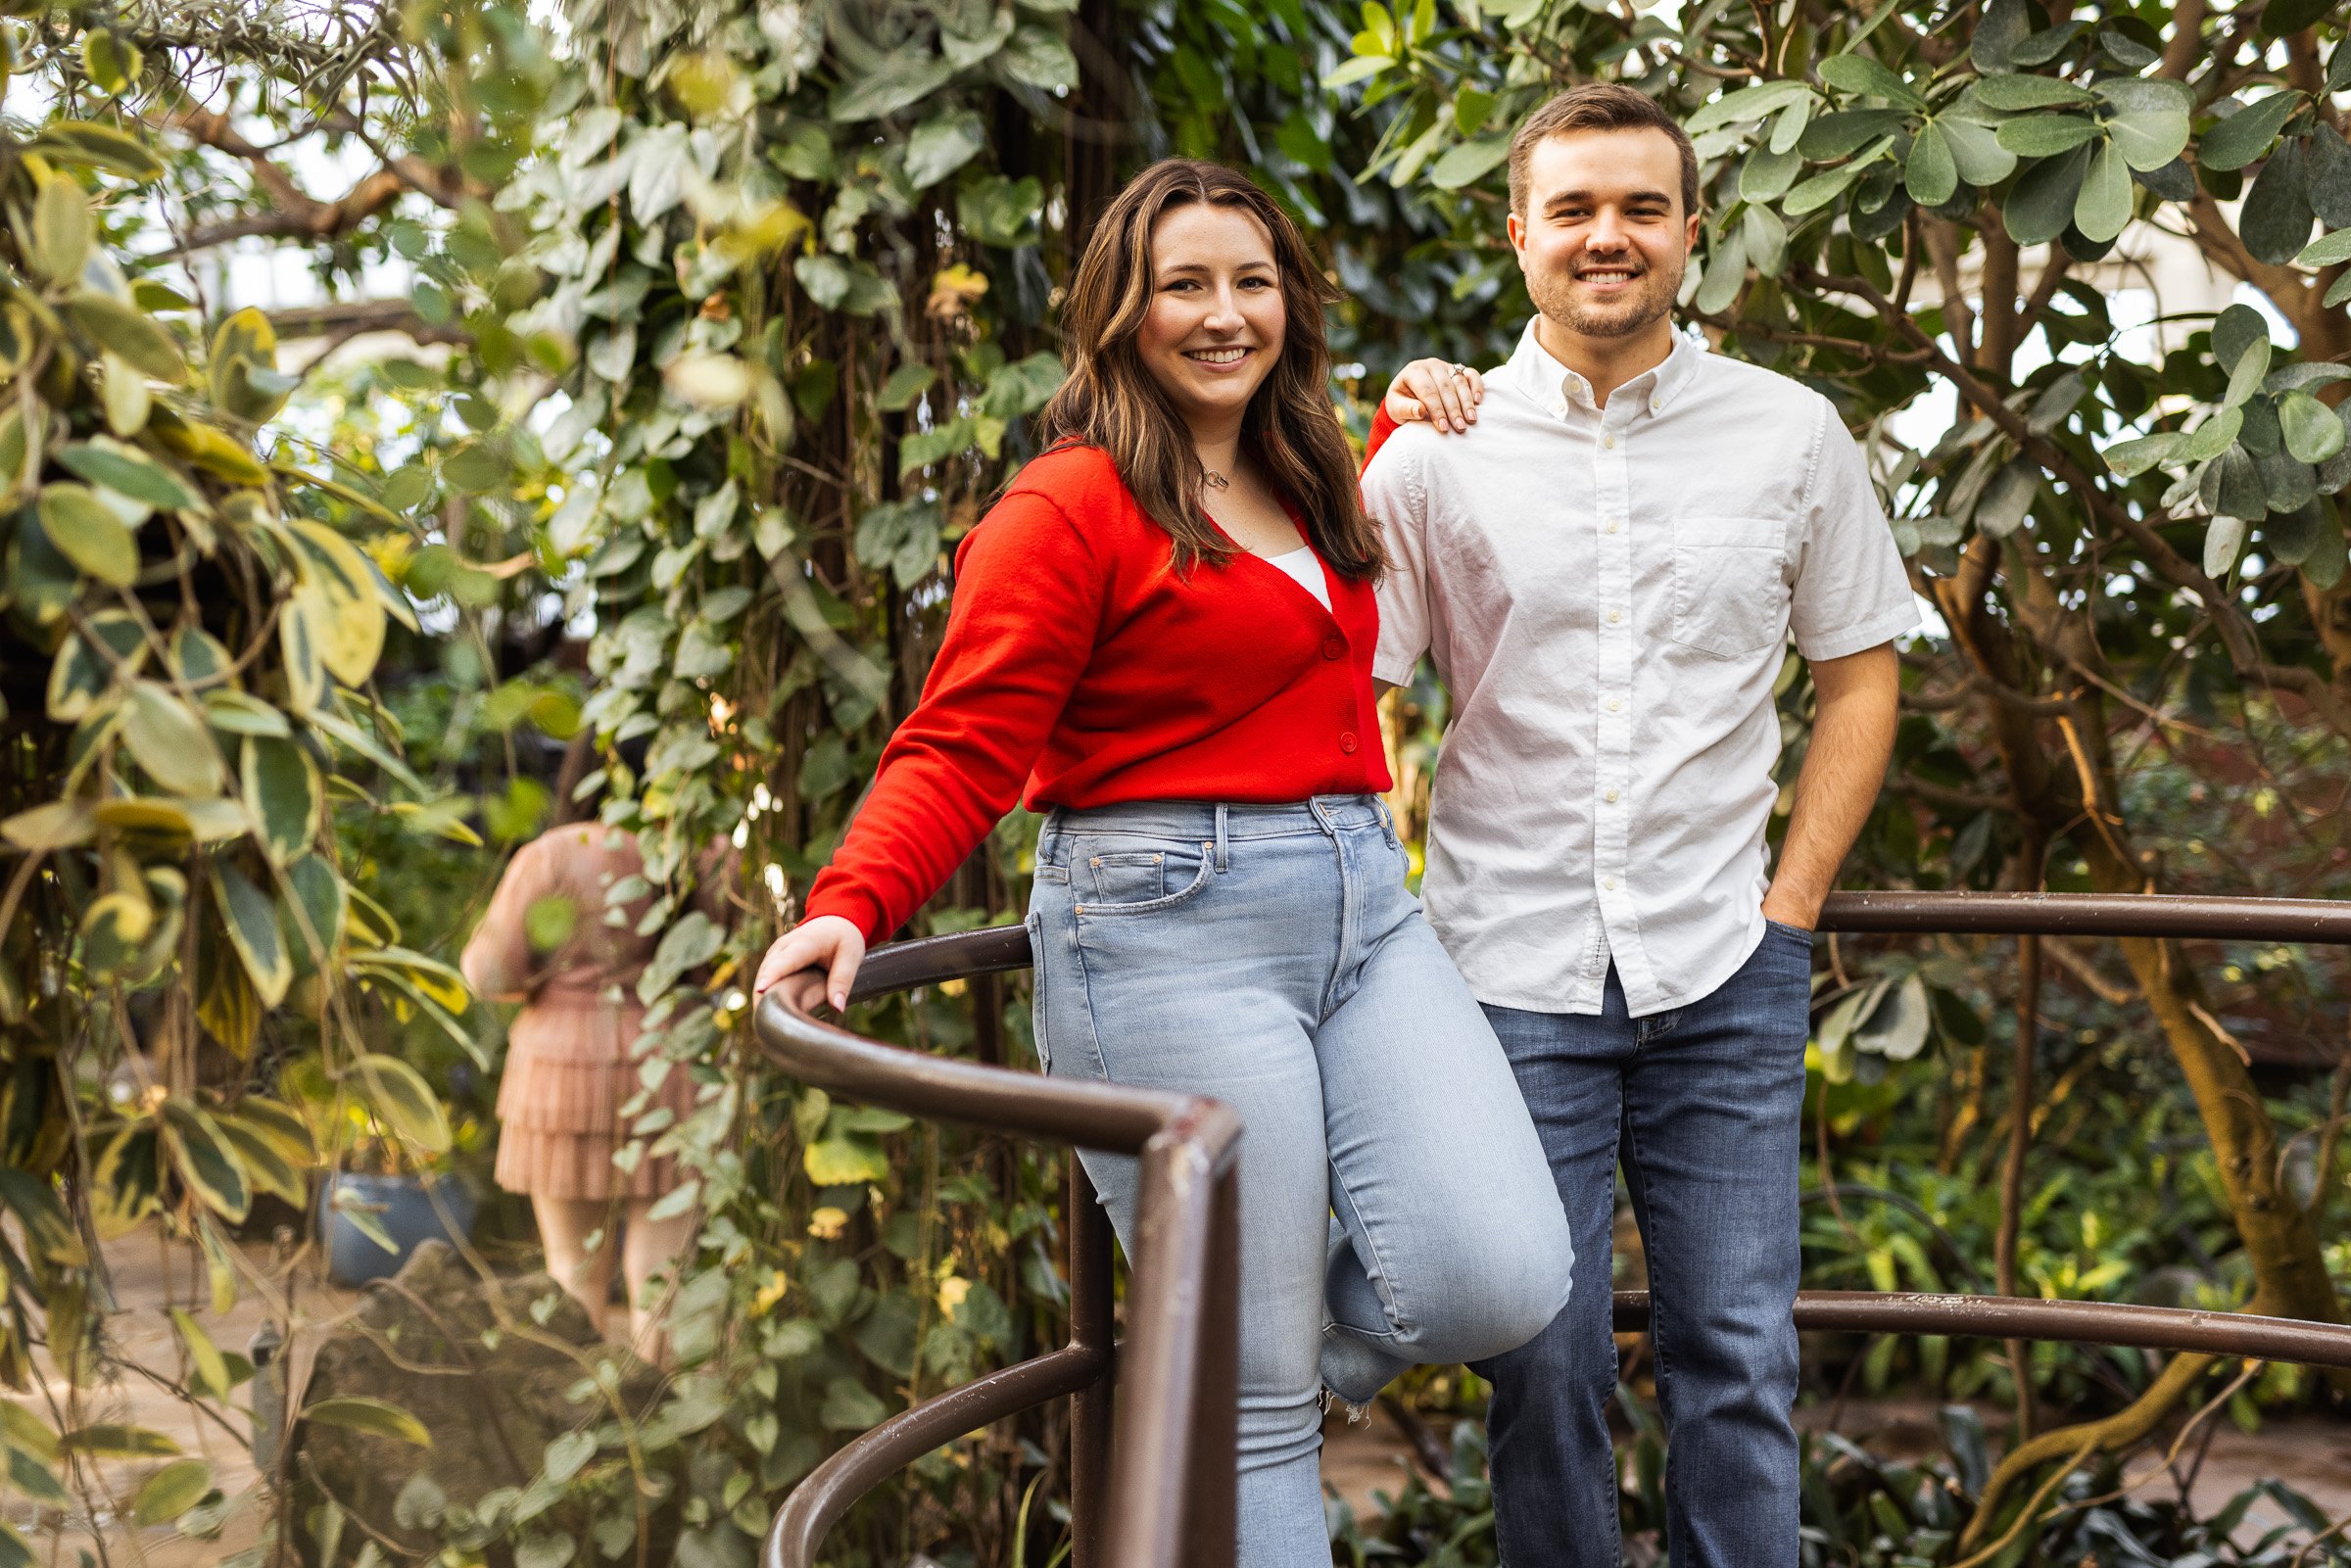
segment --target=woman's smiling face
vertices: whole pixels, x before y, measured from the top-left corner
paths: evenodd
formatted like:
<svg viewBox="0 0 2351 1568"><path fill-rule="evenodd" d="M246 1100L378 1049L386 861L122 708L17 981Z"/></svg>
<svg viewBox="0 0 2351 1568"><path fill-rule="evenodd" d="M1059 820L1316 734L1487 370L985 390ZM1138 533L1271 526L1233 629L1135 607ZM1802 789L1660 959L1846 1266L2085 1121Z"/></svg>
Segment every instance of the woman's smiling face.
<svg viewBox="0 0 2351 1568"><path fill-rule="evenodd" d="M1271 236L1255 215L1237 209L1194 202L1164 213L1151 229L1151 303L1135 341L1144 367L1190 424L1216 426L1237 421L1283 351L1286 316L1285 302Z"/></svg>

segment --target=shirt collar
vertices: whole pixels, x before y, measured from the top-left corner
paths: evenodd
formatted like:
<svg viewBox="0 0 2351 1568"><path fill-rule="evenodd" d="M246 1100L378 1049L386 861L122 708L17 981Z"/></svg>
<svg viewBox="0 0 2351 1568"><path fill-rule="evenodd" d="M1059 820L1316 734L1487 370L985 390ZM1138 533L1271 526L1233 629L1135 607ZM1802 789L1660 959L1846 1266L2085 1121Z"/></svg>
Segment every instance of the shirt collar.
<svg viewBox="0 0 2351 1568"><path fill-rule="evenodd" d="M1595 407L1589 380L1555 357L1538 340L1535 320L1530 320L1510 362L1510 369L1522 391L1556 416L1564 418L1570 406ZM1703 340L1691 332L1676 328L1668 355L1659 364L1632 378L1610 396L1610 408L1623 407L1622 420L1642 410L1660 412L1688 388L1707 352Z"/></svg>

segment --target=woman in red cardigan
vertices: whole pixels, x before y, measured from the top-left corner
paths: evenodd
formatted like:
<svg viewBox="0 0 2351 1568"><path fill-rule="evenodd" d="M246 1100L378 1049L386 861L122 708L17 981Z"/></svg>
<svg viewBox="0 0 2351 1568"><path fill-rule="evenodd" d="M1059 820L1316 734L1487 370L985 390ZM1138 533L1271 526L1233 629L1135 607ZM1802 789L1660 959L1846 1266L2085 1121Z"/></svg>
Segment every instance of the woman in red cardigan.
<svg viewBox="0 0 2351 1568"><path fill-rule="evenodd" d="M1076 273L1065 312L1071 374L1040 418L1045 454L1029 463L957 551L955 603L921 703L893 735L867 804L757 977L799 1007L842 1006L866 948L898 928L1020 798L1043 813L1029 924L1036 963L1035 1038L1046 1071L1220 1097L1242 1116L1239 1534L1243 1568L1325 1568L1328 1559L1318 1469L1322 1390L1364 1403L1403 1365L1499 1354L1539 1333L1566 1300L1571 1246L1559 1202L1522 1100L1491 1029L1405 888L1406 856L1378 793L1389 785L1370 683L1381 543L1360 507L1353 461L1329 400L1321 309L1333 297L1291 220L1244 177L1218 166L1170 159L1137 175L1103 214ZM1086 1153L1083 1161L1129 1248L1137 1175L1133 1159Z"/></svg>

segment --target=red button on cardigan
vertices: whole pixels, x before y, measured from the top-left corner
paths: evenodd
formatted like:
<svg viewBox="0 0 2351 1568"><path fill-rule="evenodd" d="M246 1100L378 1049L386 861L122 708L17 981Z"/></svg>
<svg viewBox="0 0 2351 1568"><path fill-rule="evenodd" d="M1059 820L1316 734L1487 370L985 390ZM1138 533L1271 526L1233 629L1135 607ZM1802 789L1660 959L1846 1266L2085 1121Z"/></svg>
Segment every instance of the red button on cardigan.
<svg viewBox="0 0 2351 1568"><path fill-rule="evenodd" d="M1018 799L1033 810L1165 799L1267 803L1385 790L1391 783L1380 748L1358 749L1355 734L1376 728L1370 667L1378 626L1372 585L1329 574L1330 611L1280 569L1243 551L1227 564L1176 572L1170 536L1144 514L1106 454L1093 448L1066 448L1032 460L957 550L955 594L943 642L920 702L888 743L874 787L831 864L811 886L804 913L847 917L875 943L887 937L932 895ZM1334 638L1352 654L1341 662L1324 657Z"/></svg>

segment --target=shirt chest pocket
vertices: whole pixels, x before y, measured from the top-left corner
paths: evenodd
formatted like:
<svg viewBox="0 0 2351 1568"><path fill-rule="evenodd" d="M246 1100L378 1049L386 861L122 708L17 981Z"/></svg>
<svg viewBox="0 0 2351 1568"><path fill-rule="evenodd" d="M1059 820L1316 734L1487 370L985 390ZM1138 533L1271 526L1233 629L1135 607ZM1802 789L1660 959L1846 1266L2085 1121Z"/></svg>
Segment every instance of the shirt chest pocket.
<svg viewBox="0 0 2351 1568"><path fill-rule="evenodd" d="M1719 657L1736 657L1775 645L1786 638L1790 597L1785 573L1785 523L1770 518L1712 515L1675 519L1671 553L1673 641Z"/></svg>

